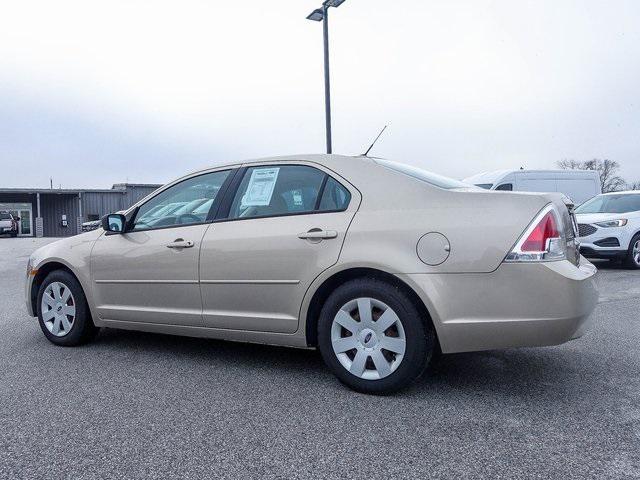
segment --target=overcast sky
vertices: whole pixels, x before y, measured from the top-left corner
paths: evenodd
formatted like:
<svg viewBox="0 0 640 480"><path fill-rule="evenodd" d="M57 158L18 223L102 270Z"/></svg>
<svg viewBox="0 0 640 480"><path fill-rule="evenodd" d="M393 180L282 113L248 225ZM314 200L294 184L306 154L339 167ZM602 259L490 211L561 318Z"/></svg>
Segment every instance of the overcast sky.
<svg viewBox="0 0 640 480"><path fill-rule="evenodd" d="M163 1L163 0L3 1L0 16L0 159L2 187L44 187L52 180L64 187L107 187L116 182L166 182L191 170L218 163L272 155L323 152L324 127L321 24L304 19L321 0ZM640 180L640 0L461 1L449 0L348 0L330 14L334 143L335 153L361 154L385 123L391 125L372 154L406 162L457 178L499 168L550 168L560 159L610 158L621 162L627 180Z"/></svg>

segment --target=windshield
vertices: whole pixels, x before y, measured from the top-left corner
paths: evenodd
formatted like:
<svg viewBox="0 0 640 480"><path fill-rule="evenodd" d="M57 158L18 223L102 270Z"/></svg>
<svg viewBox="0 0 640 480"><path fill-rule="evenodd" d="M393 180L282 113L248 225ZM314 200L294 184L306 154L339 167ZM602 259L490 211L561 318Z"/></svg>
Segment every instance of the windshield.
<svg viewBox="0 0 640 480"><path fill-rule="evenodd" d="M6 213L0 213L0 220L10 220L11 218L10 214Z"/></svg>
<svg viewBox="0 0 640 480"><path fill-rule="evenodd" d="M625 213L635 211L640 211L640 194L619 194L615 195L599 195L589 200L578 207L574 212L584 214L593 213Z"/></svg>
<svg viewBox="0 0 640 480"><path fill-rule="evenodd" d="M375 162L390 169L425 182L444 189L469 188L473 188L472 185L427 171L419 168L392 161L380 159L375 159Z"/></svg>

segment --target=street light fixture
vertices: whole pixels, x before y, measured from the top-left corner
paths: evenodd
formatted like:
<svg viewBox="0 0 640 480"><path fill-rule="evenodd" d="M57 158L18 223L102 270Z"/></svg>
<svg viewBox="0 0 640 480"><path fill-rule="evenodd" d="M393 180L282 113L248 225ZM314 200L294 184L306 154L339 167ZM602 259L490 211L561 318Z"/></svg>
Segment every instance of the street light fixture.
<svg viewBox="0 0 640 480"><path fill-rule="evenodd" d="M330 87L329 64L329 52L328 29L328 9L331 7L338 8L345 0L325 0L320 8L316 9L310 14L306 18L313 21L323 22L324 54L325 105L326 137L326 147L328 155L332 153L331 117Z"/></svg>

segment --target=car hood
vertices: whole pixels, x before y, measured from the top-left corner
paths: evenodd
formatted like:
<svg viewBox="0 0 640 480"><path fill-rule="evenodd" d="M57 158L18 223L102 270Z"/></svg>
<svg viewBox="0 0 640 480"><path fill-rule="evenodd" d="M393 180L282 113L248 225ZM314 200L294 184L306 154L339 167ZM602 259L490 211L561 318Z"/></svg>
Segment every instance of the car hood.
<svg viewBox="0 0 640 480"><path fill-rule="evenodd" d="M69 266L74 265L74 261L80 257L84 258L91 249L95 241L105 232L100 228L95 230L59 240L43 246L32 253L30 257L30 263L36 269L41 265L50 261L58 261Z"/></svg>
<svg viewBox="0 0 640 480"><path fill-rule="evenodd" d="M596 213L584 214L576 213L576 219L578 223L586 224L590 224L603 221L614 220L622 218L626 218L625 214L619 213Z"/></svg>

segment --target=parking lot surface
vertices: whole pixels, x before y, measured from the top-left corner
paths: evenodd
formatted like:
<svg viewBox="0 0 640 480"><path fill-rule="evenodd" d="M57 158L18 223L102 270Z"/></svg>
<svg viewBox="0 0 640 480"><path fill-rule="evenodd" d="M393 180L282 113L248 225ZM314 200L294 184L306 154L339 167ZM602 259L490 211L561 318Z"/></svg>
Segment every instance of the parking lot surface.
<svg viewBox="0 0 640 480"><path fill-rule="evenodd" d="M585 337L557 347L498 351L442 356L412 389L393 396L377 397L357 394L340 385L324 365L318 352L104 329L94 343L77 348L55 347L44 338L35 319L26 316L23 298L23 283L28 254L51 239L0 239L0 478L340 478L640 478L640 273L601 263L598 278L601 294L593 328Z"/></svg>

